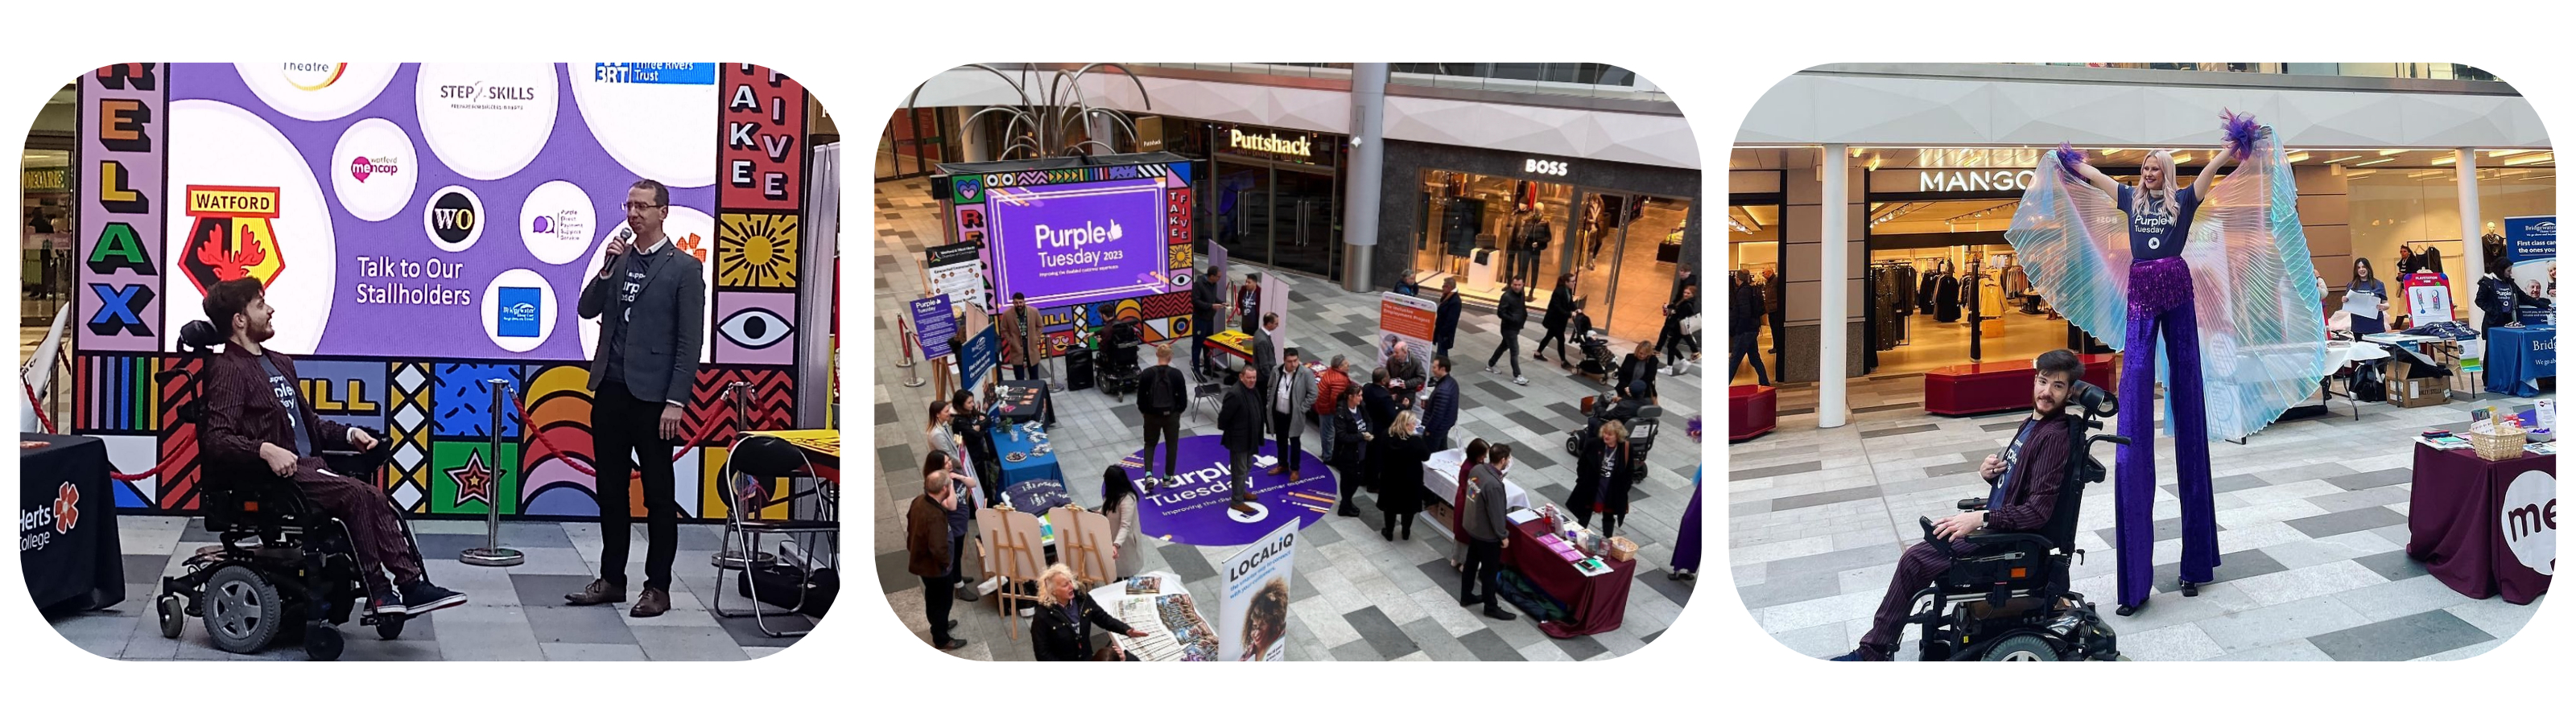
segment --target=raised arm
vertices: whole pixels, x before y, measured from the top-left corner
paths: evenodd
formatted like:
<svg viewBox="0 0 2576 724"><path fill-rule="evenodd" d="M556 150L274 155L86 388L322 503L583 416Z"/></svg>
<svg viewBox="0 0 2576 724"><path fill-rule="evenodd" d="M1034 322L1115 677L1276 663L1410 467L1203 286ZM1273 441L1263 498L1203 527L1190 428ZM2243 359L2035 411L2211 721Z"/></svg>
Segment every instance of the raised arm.
<svg viewBox="0 0 2576 724"><path fill-rule="evenodd" d="M2221 148L2208 164L2204 165L2190 188L2197 199L2206 199L2219 169L2237 160L2232 148Z"/></svg>

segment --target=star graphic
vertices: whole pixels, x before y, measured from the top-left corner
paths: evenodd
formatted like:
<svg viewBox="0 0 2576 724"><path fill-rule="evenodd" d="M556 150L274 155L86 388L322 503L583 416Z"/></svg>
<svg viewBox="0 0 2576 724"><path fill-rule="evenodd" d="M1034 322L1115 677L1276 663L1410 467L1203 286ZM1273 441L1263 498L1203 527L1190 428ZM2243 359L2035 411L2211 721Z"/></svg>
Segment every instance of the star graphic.
<svg viewBox="0 0 2576 724"><path fill-rule="evenodd" d="M464 465L445 469L444 473L449 476L456 486L455 505L462 506L469 502L481 502L489 505L492 501L492 489L496 479L492 469L484 462L478 449L469 452L469 457Z"/></svg>

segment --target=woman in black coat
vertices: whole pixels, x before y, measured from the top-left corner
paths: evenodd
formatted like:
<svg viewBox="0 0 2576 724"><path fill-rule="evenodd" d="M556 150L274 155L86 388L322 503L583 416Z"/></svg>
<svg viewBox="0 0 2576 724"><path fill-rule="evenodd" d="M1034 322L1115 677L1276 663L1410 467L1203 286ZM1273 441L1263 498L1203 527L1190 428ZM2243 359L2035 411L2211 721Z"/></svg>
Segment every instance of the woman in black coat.
<svg viewBox="0 0 2576 724"><path fill-rule="evenodd" d="M1547 346L1553 341L1561 368L1572 370L1572 363L1565 353L1567 330L1574 309L1575 277L1570 274L1560 274L1541 321L1545 334L1534 349L1533 358L1541 362L1546 361L1545 354Z"/></svg>
<svg viewBox="0 0 2576 724"><path fill-rule="evenodd" d="M1699 348L1693 332L1685 332L1682 328L1682 320L1698 316L1700 307L1696 295L1696 285L1681 286L1679 297L1664 308L1665 318L1657 343L1659 349L1668 355L1670 372L1675 375L1686 374L1688 367L1682 354L1682 347L1688 344L1692 349L1692 357L1697 357Z"/></svg>
<svg viewBox="0 0 2576 724"><path fill-rule="evenodd" d="M1370 423L1361 403L1364 394L1361 387L1344 388L1334 408L1334 414L1325 433L1334 436L1334 459L1330 463L1340 476L1338 515L1348 517L1360 516L1360 510L1356 504L1356 496L1361 489L1371 486L1367 477L1373 473L1365 463L1370 443L1377 438L1375 432L1378 428Z"/></svg>
<svg viewBox="0 0 2576 724"><path fill-rule="evenodd" d="M1399 521L1406 540L1415 515L1423 508L1422 466L1431 454L1430 442L1421 436L1414 412L1406 411L1396 414L1387 434L1379 437L1370 450L1370 466L1375 470L1380 489L1378 500L1383 516L1382 537L1391 541L1396 539Z"/></svg>
<svg viewBox="0 0 2576 724"><path fill-rule="evenodd" d="M1039 579L1039 604L1030 624L1034 658L1038 661L1087 661L1095 658L1090 636L1092 627L1129 637L1140 637L1146 635L1100 608L1087 592L1079 591L1070 568L1057 563L1046 570ZM1135 660L1133 656L1121 653L1119 658Z"/></svg>
<svg viewBox="0 0 2576 724"><path fill-rule="evenodd" d="M1642 389L1636 386L1642 383L1645 397L1653 398L1657 371L1655 353L1650 343L1640 341L1632 353L1622 358L1612 389L1626 395L1630 390Z"/></svg>
<svg viewBox="0 0 2576 724"><path fill-rule="evenodd" d="M1628 511L1629 494L1632 487L1633 462L1625 423L1613 420L1603 423L1597 436L1585 439L1577 457L1577 481L1566 502L1578 522L1590 528L1592 515L1597 512L1604 516L1599 532L1605 537L1612 536Z"/></svg>

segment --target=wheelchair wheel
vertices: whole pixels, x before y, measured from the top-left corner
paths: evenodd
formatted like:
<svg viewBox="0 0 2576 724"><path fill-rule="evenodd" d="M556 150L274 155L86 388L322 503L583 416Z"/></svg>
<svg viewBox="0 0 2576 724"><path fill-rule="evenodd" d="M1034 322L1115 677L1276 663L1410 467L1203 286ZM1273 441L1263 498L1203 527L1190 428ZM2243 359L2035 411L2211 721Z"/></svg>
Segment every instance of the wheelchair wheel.
<svg viewBox="0 0 2576 724"><path fill-rule="evenodd" d="M319 661L334 661L340 657L344 649L344 639L337 628L323 623L315 622L306 624L303 646L310 660Z"/></svg>
<svg viewBox="0 0 2576 724"><path fill-rule="evenodd" d="M2022 633L2009 636L1989 647L1981 658L1985 661L2035 662L2057 661L2061 659L2046 639L2034 634Z"/></svg>
<svg viewBox="0 0 2576 724"><path fill-rule="evenodd" d="M394 640L398 638L404 629L406 617L402 616L386 616L381 618L375 628L381 640Z"/></svg>
<svg viewBox="0 0 2576 724"><path fill-rule="evenodd" d="M206 584L205 624L217 649L235 653L253 653L267 646L278 636L283 626L285 607L276 588L253 570L244 565L231 565L218 570Z"/></svg>
<svg viewBox="0 0 2576 724"><path fill-rule="evenodd" d="M176 639L183 633L186 619L185 605L178 596L165 593L157 598L156 609L161 635L168 639Z"/></svg>

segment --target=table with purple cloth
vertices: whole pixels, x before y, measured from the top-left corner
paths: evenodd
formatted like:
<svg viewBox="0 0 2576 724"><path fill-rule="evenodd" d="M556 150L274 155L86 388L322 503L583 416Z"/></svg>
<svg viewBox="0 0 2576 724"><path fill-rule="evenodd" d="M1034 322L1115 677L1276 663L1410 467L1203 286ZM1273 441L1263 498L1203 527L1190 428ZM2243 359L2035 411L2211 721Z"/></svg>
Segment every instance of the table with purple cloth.
<svg viewBox="0 0 2576 724"><path fill-rule="evenodd" d="M1603 559L1612 568L1608 574L1586 576L1543 544L1538 538L1551 532L1545 517L1527 522L1512 524L1508 544L1503 553L1505 563L1534 585L1566 606L1568 613L1566 619L1540 622L1538 628L1553 638L1570 638L1617 630L1624 622L1624 614L1638 562Z"/></svg>
<svg viewBox="0 0 2576 724"><path fill-rule="evenodd" d="M2552 525L2554 514L2554 456L2525 452L2518 460L2484 461L2470 449L2440 450L2416 443L2409 511L2408 557L2422 562L2433 576L2464 596L2480 599L2501 595L2509 603L2526 605L2547 591L2551 576L2529 566L2510 549L2507 526L2520 525L2526 535ZM2518 477L2535 470L2549 477L2546 502L2522 501L2507 509L2508 491Z"/></svg>

